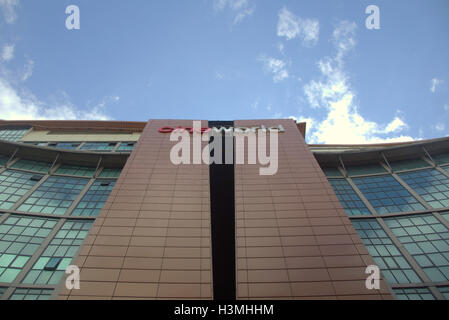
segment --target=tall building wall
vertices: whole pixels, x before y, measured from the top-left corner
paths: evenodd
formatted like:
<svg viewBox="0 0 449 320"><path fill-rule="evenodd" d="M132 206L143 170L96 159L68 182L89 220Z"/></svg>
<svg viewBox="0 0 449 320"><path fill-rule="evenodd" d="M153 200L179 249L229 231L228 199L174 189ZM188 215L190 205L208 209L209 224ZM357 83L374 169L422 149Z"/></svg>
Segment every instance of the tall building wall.
<svg viewBox="0 0 449 320"><path fill-rule="evenodd" d="M152 120L147 124L135 149L132 153L108 201L92 229L85 246L75 264L81 268L81 289L69 292L63 289L59 298L78 299L82 298L121 299L127 298L162 299L212 299L209 179L209 166L204 164L196 165L175 165L170 162L170 150L174 143L169 141L170 135L157 132L159 128L167 126L192 126L192 121L164 120ZM203 121L202 125L207 127L207 121Z"/></svg>
<svg viewBox="0 0 449 320"><path fill-rule="evenodd" d="M309 146L303 141L302 128L290 120L202 121L202 127L223 126L246 127L283 125L285 132L279 134L279 167L276 175L260 176L261 164L199 165L173 165L170 160L170 151L175 142L169 141L170 134L158 132L161 127L192 127L191 120L153 120L146 123L98 122L14 122L12 127L0 127L0 299L233 299L449 299L449 147L447 138L399 145L371 146ZM119 140L104 144L103 140L62 143L70 132L61 133L57 144L44 140L37 146L19 142L34 132L33 125L58 131L68 127L100 137L111 125L111 132L132 131L136 135L145 128L137 145ZM75 264L81 268L81 290L65 290L65 267ZM380 290L367 290L365 268L371 264L379 266L383 278Z"/></svg>
<svg viewBox="0 0 449 320"><path fill-rule="evenodd" d="M367 298L374 299L391 298L385 283L381 281L381 290L367 290L364 281L367 277L364 269L373 262L356 232L309 148L306 144L295 123L290 120L253 120L249 121L234 121L237 127L250 127L259 125L272 126L284 125L285 133L279 133L279 170L274 176L259 176L259 165L236 165L235 181L236 185L237 283L237 298L242 299L293 299L338 299Z"/></svg>

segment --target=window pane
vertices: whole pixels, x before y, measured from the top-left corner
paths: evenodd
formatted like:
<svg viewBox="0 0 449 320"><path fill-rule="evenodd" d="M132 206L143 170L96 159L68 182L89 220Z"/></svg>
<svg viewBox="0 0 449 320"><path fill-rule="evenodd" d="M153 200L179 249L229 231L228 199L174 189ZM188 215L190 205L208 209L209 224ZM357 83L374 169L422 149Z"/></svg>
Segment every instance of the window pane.
<svg viewBox="0 0 449 320"><path fill-rule="evenodd" d="M115 180L96 180L82 199L72 213L73 216L98 216L115 184Z"/></svg>
<svg viewBox="0 0 449 320"><path fill-rule="evenodd" d="M12 215L3 222L0 227L0 282L12 282L30 258L37 250L46 237L49 235L57 221L53 219L28 217Z"/></svg>
<svg viewBox="0 0 449 320"><path fill-rule="evenodd" d="M18 209L20 211L60 215L64 214L88 182L88 179L66 177L51 176L35 190Z"/></svg>
<svg viewBox="0 0 449 320"><path fill-rule="evenodd" d="M29 191L42 177L41 175L36 175L29 173L18 171L11 170L7 170L0 174L0 209L9 209Z"/></svg>
<svg viewBox="0 0 449 320"><path fill-rule="evenodd" d="M0 166L6 166L7 163L9 159L9 157L2 155L0 155Z"/></svg>
<svg viewBox="0 0 449 320"><path fill-rule="evenodd" d="M47 145L50 147L52 147L62 149L77 149L81 143L77 142L51 142Z"/></svg>
<svg viewBox="0 0 449 320"><path fill-rule="evenodd" d="M390 175L383 175L379 176L354 178L353 179L354 182L367 199L379 214L384 214L398 212L405 212L423 210L425 209L405 188Z"/></svg>
<svg viewBox="0 0 449 320"><path fill-rule="evenodd" d="M394 288L393 290L395 294L399 300L435 300L435 298L428 288L426 287L422 287L424 288Z"/></svg>
<svg viewBox="0 0 449 320"><path fill-rule="evenodd" d="M380 173L386 173L386 171L381 165L377 164L371 164L373 165L353 166L349 166L346 168L348 175L352 176L359 175L373 174Z"/></svg>
<svg viewBox="0 0 449 320"><path fill-rule="evenodd" d="M406 160L396 161L390 162L390 165L394 171L400 171L409 170L427 167L430 167L431 165L425 161L421 159L413 159L411 160Z"/></svg>
<svg viewBox="0 0 449 320"><path fill-rule="evenodd" d="M444 165L449 164L449 153L443 153L445 154L433 155L432 156L433 160L439 165Z"/></svg>
<svg viewBox="0 0 449 320"><path fill-rule="evenodd" d="M62 165L56 170L55 174L70 175L75 175L80 176L91 177L94 175L96 168L92 167L77 166L69 165Z"/></svg>
<svg viewBox="0 0 449 320"><path fill-rule="evenodd" d="M443 295L446 300L449 300L449 286L446 286L442 287L438 287L438 289L442 295Z"/></svg>
<svg viewBox="0 0 449 320"><path fill-rule="evenodd" d="M29 129L28 128L24 129L16 129L4 128L0 128L0 140L12 141L14 142L18 141L27 133Z"/></svg>
<svg viewBox="0 0 449 320"><path fill-rule="evenodd" d="M355 228L376 264L381 270L385 280L391 284L404 283L412 283L421 282L417 274L416 274L397 248L383 230L380 224L374 219L364 219L362 220L356 220L352 221Z"/></svg>
<svg viewBox="0 0 449 320"><path fill-rule="evenodd" d="M438 208L449 207L449 178L448 178L435 169L428 169L397 174L405 182L426 201L434 208Z"/></svg>
<svg viewBox="0 0 449 320"><path fill-rule="evenodd" d="M49 284L54 285L58 284L64 274L65 270L79 249L88 233L93 223L92 221L67 220L52 240L36 263L34 265L23 281L23 283L30 284ZM53 270L46 270L48 265L51 261L58 261L57 267Z"/></svg>
<svg viewBox="0 0 449 320"><path fill-rule="evenodd" d="M329 182L341 203L343 207L348 215L370 215L371 213L360 198L356 193L348 182L344 179L329 179Z"/></svg>
<svg viewBox="0 0 449 320"><path fill-rule="evenodd" d="M25 288L17 288L14 292L10 297L9 300L49 300L51 296L53 289L45 289Z"/></svg>
<svg viewBox="0 0 449 320"><path fill-rule="evenodd" d="M121 142L117 150L120 151L129 151L133 150L136 144L136 142Z"/></svg>
<svg viewBox="0 0 449 320"><path fill-rule="evenodd" d="M120 176L122 169L104 168L103 169L100 174L99 177L110 178L117 178Z"/></svg>
<svg viewBox="0 0 449 320"><path fill-rule="evenodd" d="M115 147L117 143L113 142L109 143L110 142L87 142L89 143L85 143L81 148L83 150L102 151L112 151Z"/></svg>
<svg viewBox="0 0 449 320"><path fill-rule="evenodd" d="M332 168L328 167L330 168L322 168L323 171L327 177L343 177L343 176L340 171L336 168Z"/></svg>
<svg viewBox="0 0 449 320"><path fill-rule="evenodd" d="M43 162L30 160L20 160L18 161L12 165L12 168L28 170L46 173L50 170L52 164L50 163Z"/></svg>
<svg viewBox="0 0 449 320"><path fill-rule="evenodd" d="M385 222L405 248L413 257L432 281L436 282L449 280L449 230L430 214L423 215L389 218L384 219Z"/></svg>

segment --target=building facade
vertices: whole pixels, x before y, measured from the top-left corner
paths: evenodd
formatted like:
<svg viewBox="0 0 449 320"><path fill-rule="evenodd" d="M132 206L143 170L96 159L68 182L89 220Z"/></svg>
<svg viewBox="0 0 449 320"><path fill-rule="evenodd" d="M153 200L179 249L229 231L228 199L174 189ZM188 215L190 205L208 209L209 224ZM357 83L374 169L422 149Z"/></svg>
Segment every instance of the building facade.
<svg viewBox="0 0 449 320"><path fill-rule="evenodd" d="M260 175L260 165L240 163L208 164L175 164L169 159L175 142L170 141L170 128L192 128L192 120L151 120L147 122L83 121L0 121L0 299L279 299L449 299L449 142L447 138L398 144L353 146L347 145L306 145L305 140L305 125L285 120L201 121L202 128L283 127L278 136L278 169L274 175ZM381 272L378 289L366 287L367 266L378 266ZM80 288L67 289L66 269L76 265L80 272ZM201 141L201 147L206 147L210 141Z"/></svg>

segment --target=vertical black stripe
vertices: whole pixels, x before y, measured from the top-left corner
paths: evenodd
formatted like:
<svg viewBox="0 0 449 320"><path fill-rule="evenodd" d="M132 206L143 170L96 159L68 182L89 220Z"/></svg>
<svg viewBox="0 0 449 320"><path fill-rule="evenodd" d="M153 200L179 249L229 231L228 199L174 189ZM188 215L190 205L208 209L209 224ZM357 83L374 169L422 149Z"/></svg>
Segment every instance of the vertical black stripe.
<svg viewBox="0 0 449 320"><path fill-rule="evenodd" d="M236 296L235 255L235 193L234 164L225 164L225 140L223 135L223 159L222 164L210 164L210 194L211 216L212 257L213 277L213 291L215 300L235 300ZM209 127L234 127L233 121L209 121ZM231 137L232 141L232 148L234 148L233 137Z"/></svg>

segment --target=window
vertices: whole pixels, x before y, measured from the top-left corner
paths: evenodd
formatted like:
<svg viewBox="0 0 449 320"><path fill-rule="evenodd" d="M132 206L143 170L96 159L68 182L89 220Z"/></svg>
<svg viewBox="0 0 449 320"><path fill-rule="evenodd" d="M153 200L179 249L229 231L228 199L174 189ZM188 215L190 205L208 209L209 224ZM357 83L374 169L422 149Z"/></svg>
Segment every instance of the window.
<svg viewBox="0 0 449 320"><path fill-rule="evenodd" d="M446 154L432 155L433 160L439 165L445 165L449 164L449 153L444 153Z"/></svg>
<svg viewBox="0 0 449 320"><path fill-rule="evenodd" d="M72 204L82 190L87 185L88 179L65 177L51 176L37 188L25 201L18 209L20 211L60 215L63 215Z"/></svg>
<svg viewBox="0 0 449 320"><path fill-rule="evenodd" d="M39 146L47 146L47 142L30 142L24 141L26 142L22 142L25 144Z"/></svg>
<svg viewBox="0 0 449 320"><path fill-rule="evenodd" d="M420 283L421 281L417 274L413 270L401 253L376 220L372 219L359 220L353 222L354 227L361 238L371 256L372 256L377 266L379 266L386 281L391 284L406 283Z"/></svg>
<svg viewBox="0 0 449 320"><path fill-rule="evenodd" d="M42 176L29 173L11 170L7 170L0 174L0 209L9 209L27 193L37 182L35 179L30 179L35 176L42 178Z"/></svg>
<svg viewBox="0 0 449 320"><path fill-rule="evenodd" d="M14 292L9 299L10 300L49 300L51 296L53 289L45 289L25 288L17 288Z"/></svg>
<svg viewBox="0 0 449 320"><path fill-rule="evenodd" d="M18 216L9 216L0 226L0 282L4 282L9 283L13 282L16 277L30 258L37 250L46 237L51 233L58 220L53 219L39 218L34 218Z"/></svg>
<svg viewBox="0 0 449 320"><path fill-rule="evenodd" d="M448 299L449 301L449 286L445 286L443 287L439 287L437 288L447 301Z"/></svg>
<svg viewBox="0 0 449 320"><path fill-rule="evenodd" d="M57 268L61 262L62 260L62 258L58 257L52 257L47 263L44 267L44 270L47 271L53 271L57 270Z"/></svg>
<svg viewBox="0 0 449 320"><path fill-rule="evenodd" d="M424 287L422 288L394 288L393 290L396 296L399 300L435 300L435 298L432 294L428 288Z"/></svg>
<svg viewBox="0 0 449 320"><path fill-rule="evenodd" d="M349 183L344 179L329 179L329 182L341 203L343 207L348 215L369 215L371 214L369 210L353 189Z"/></svg>
<svg viewBox="0 0 449 320"><path fill-rule="evenodd" d="M92 177L96 171L94 167L87 167L68 165L62 165L56 170L55 174L72 175L90 177Z"/></svg>
<svg viewBox="0 0 449 320"><path fill-rule="evenodd" d="M322 168L323 171L327 177L343 177L343 176L340 171L336 168Z"/></svg>
<svg viewBox="0 0 449 320"><path fill-rule="evenodd" d="M28 128L24 129L24 128L19 129L5 128L0 128L0 140L11 141L16 142L14 141L19 141L29 130Z"/></svg>
<svg viewBox="0 0 449 320"><path fill-rule="evenodd" d="M449 230L431 214L425 215L417 215L404 217L386 218L385 222L398 239L403 245L406 250L411 254L432 282L449 281Z"/></svg>
<svg viewBox="0 0 449 320"><path fill-rule="evenodd" d="M52 147L62 149L77 149L80 145L82 143L64 142L51 142L47 145L50 147Z"/></svg>
<svg viewBox="0 0 449 320"><path fill-rule="evenodd" d="M367 199L379 214L384 214L396 212L403 212L423 210L425 209L405 188L390 175L383 175L379 176L353 178L354 182Z"/></svg>
<svg viewBox="0 0 449 320"><path fill-rule="evenodd" d="M440 213L442 217L444 217L448 222L449 220L449 212L442 212Z"/></svg>
<svg viewBox="0 0 449 320"><path fill-rule="evenodd" d="M353 166L349 166L346 168L348 175L352 176L361 175L373 174L382 173L386 173L386 171L381 165L377 164L373 164L371 165Z"/></svg>
<svg viewBox="0 0 449 320"><path fill-rule="evenodd" d="M122 169L121 169L103 168L103 169L100 174L99 177L106 178L117 178L120 176Z"/></svg>
<svg viewBox="0 0 449 320"><path fill-rule="evenodd" d="M70 264L86 237L93 223L92 221L82 221L70 220L65 222L48 246L34 265L23 281L26 284L45 284L54 285L58 284L64 274L66 269Z"/></svg>
<svg viewBox="0 0 449 320"><path fill-rule="evenodd" d="M133 150L136 144L135 142L121 142L121 143L118 148L117 150L122 151L129 151Z"/></svg>
<svg viewBox="0 0 449 320"><path fill-rule="evenodd" d="M83 150L103 151L112 151L115 147L117 143L115 142L111 143L107 142L87 142L80 148Z"/></svg>
<svg viewBox="0 0 449 320"><path fill-rule="evenodd" d="M405 160L389 162L391 167L394 171L400 171L417 169L426 167L430 167L431 165L425 161L421 159L414 159L410 160Z"/></svg>
<svg viewBox="0 0 449 320"><path fill-rule="evenodd" d="M72 213L73 216L98 216L115 184L115 180L96 180L89 189Z"/></svg>
<svg viewBox="0 0 449 320"><path fill-rule="evenodd" d="M8 289L4 287L0 287L0 300L2 296L6 291Z"/></svg>
<svg viewBox="0 0 449 320"><path fill-rule="evenodd" d="M44 173L48 173L52 165L51 163L42 162L38 161L30 160L19 160L12 165L12 168L18 169L22 169L27 170L40 172Z"/></svg>
<svg viewBox="0 0 449 320"><path fill-rule="evenodd" d="M6 166L7 162L9 161L9 157L3 156L5 155L0 155L0 166Z"/></svg>
<svg viewBox="0 0 449 320"><path fill-rule="evenodd" d="M426 169L417 171L398 174L401 179L402 179L416 192L433 208L438 208L449 207L449 178L448 178L435 169Z"/></svg>

